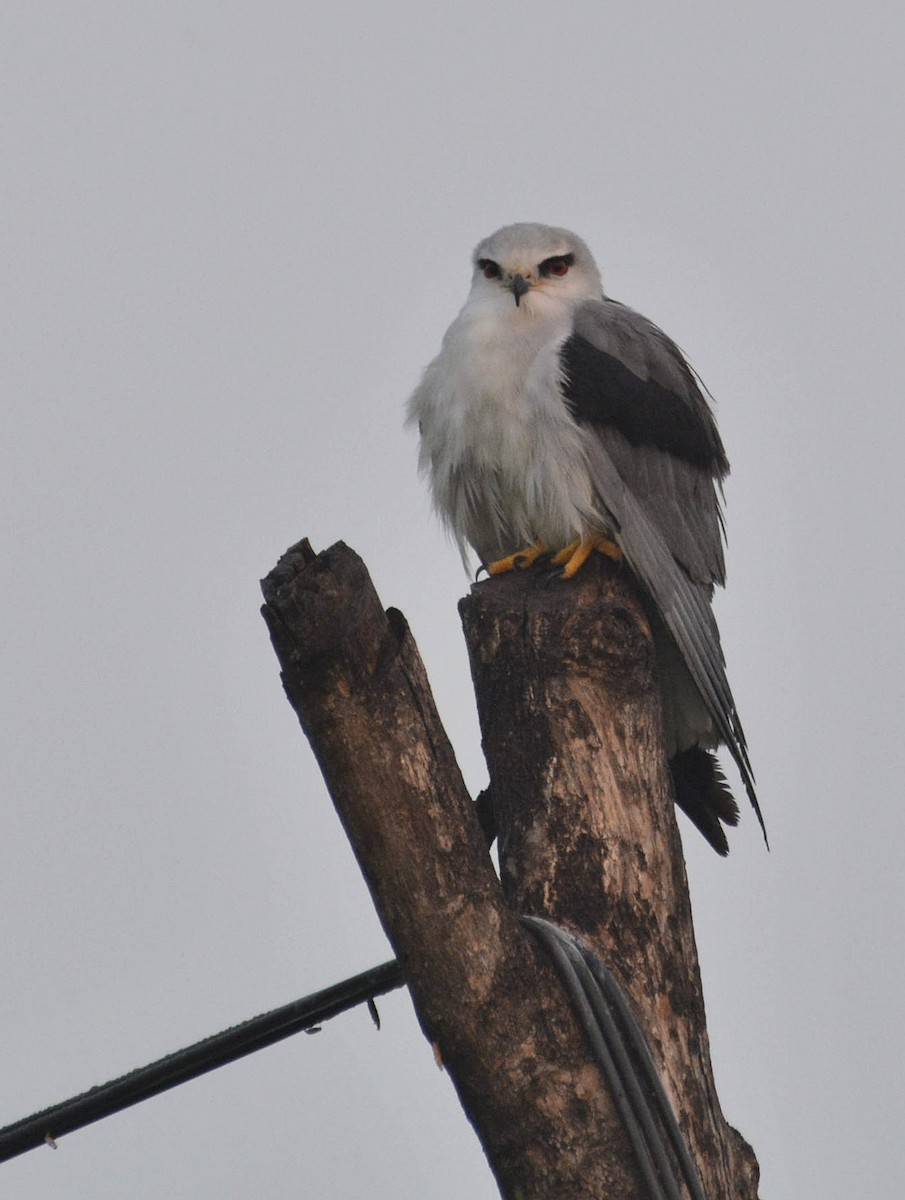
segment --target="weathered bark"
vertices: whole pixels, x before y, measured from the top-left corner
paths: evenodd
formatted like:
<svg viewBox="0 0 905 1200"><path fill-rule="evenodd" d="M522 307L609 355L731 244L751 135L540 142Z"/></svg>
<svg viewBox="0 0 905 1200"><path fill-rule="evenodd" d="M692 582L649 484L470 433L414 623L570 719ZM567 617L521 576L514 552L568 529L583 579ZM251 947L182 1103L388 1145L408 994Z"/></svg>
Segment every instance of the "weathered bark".
<svg viewBox="0 0 905 1200"><path fill-rule="evenodd" d="M383 610L362 562L341 543L318 557L303 543L289 551L264 582L265 614L290 700L311 743L384 925L405 973L422 1027L440 1051L505 1197L522 1200L589 1197L638 1200L643 1196L628 1143L553 971L513 913L528 911L567 924L597 948L631 993L701 1165L709 1196L750 1200L756 1189L756 1163L745 1145L722 1121L712 1083L681 851L663 770L646 625L623 580L588 577L575 584L539 588L531 575L479 585L463 606L501 839L505 897L431 696L421 660L401 613Z"/></svg>
<svg viewBox="0 0 905 1200"><path fill-rule="evenodd" d="M528 572L478 585L460 605L472 667L498 834L502 885L514 911L545 916L579 934L605 961L630 996L710 1197L756 1198L759 1171L751 1147L724 1121L713 1081L700 976L684 862L662 741L651 632L627 572L597 555L570 583Z"/></svg>

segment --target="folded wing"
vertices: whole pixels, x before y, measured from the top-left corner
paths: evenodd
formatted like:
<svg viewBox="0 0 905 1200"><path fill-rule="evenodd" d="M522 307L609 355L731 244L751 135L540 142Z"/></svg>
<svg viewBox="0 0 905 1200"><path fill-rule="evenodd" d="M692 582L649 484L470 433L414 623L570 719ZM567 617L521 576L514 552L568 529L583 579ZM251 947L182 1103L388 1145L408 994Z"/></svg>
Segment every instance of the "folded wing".
<svg viewBox="0 0 905 1200"><path fill-rule="evenodd" d="M763 829L745 737L727 679L719 635L710 604L714 584L724 583L723 526L718 489L729 467L710 408L694 376L675 344L647 319L613 300L587 301L577 309L574 332L560 347L564 396L577 422L590 433L590 465L599 501L618 526L616 536L627 561L647 591L679 651L719 735L735 759L752 804Z"/></svg>

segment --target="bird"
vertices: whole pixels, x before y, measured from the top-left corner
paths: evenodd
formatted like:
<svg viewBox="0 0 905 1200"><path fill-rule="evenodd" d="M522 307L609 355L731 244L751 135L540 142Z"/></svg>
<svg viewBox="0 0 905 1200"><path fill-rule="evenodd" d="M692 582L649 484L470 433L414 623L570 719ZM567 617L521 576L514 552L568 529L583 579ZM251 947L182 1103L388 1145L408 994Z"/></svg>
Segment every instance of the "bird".
<svg viewBox="0 0 905 1200"><path fill-rule="evenodd" d="M585 241L565 228L525 222L505 226L480 242L473 253L470 292L408 402L407 423L420 432L419 468L428 478L433 506L467 561L472 548L490 577L546 560L566 579L573 578L592 554L600 553L627 566L636 580L652 629L666 752L677 803L720 855L729 853L725 826L736 826L741 815L715 751L725 745L734 760L766 840L747 743L729 684L712 602L714 587L726 584L722 484L730 468L705 388L677 345L647 317L605 294L600 271Z"/></svg>

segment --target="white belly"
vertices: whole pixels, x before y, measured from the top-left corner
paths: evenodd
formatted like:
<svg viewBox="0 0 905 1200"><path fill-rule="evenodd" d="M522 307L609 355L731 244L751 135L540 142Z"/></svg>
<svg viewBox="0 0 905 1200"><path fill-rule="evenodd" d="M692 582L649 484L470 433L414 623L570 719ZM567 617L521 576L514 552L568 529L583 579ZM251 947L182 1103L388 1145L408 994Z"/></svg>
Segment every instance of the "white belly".
<svg viewBox="0 0 905 1200"><path fill-rule="evenodd" d="M582 431L576 426L561 397L558 350L564 332L540 324L526 326L526 336L491 337L477 322L452 325L439 357L431 364L411 401L410 414L421 426L421 465L429 474L435 506L462 546L471 544L485 563L541 540L550 549L560 548L576 538L593 523L592 492Z"/></svg>

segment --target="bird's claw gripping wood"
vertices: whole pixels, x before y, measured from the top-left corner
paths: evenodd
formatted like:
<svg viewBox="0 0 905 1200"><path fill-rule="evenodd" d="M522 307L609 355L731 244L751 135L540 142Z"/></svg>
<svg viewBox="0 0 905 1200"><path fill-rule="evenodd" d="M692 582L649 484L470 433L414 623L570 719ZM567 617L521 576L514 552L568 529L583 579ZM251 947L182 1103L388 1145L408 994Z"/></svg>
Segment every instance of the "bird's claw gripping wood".
<svg viewBox="0 0 905 1200"><path fill-rule="evenodd" d="M502 574L515 569L526 569L547 551L542 543L538 542L531 546L506 557L491 563L486 566L487 575L491 576Z"/></svg>
<svg viewBox="0 0 905 1200"><path fill-rule="evenodd" d="M623 555L620 547L610 540L597 533L575 541L565 547L554 556L552 561L556 566L563 566L562 579L572 579L595 550L616 561Z"/></svg>
<svg viewBox="0 0 905 1200"><path fill-rule="evenodd" d="M584 538L577 539L559 551L552 559L552 564L563 568L560 579L572 579L595 550L615 560L621 559L622 553L620 547L611 540L599 534L592 534ZM491 563L482 568L490 577L517 569L521 570L529 568L541 557L549 552L541 541L531 546Z"/></svg>

